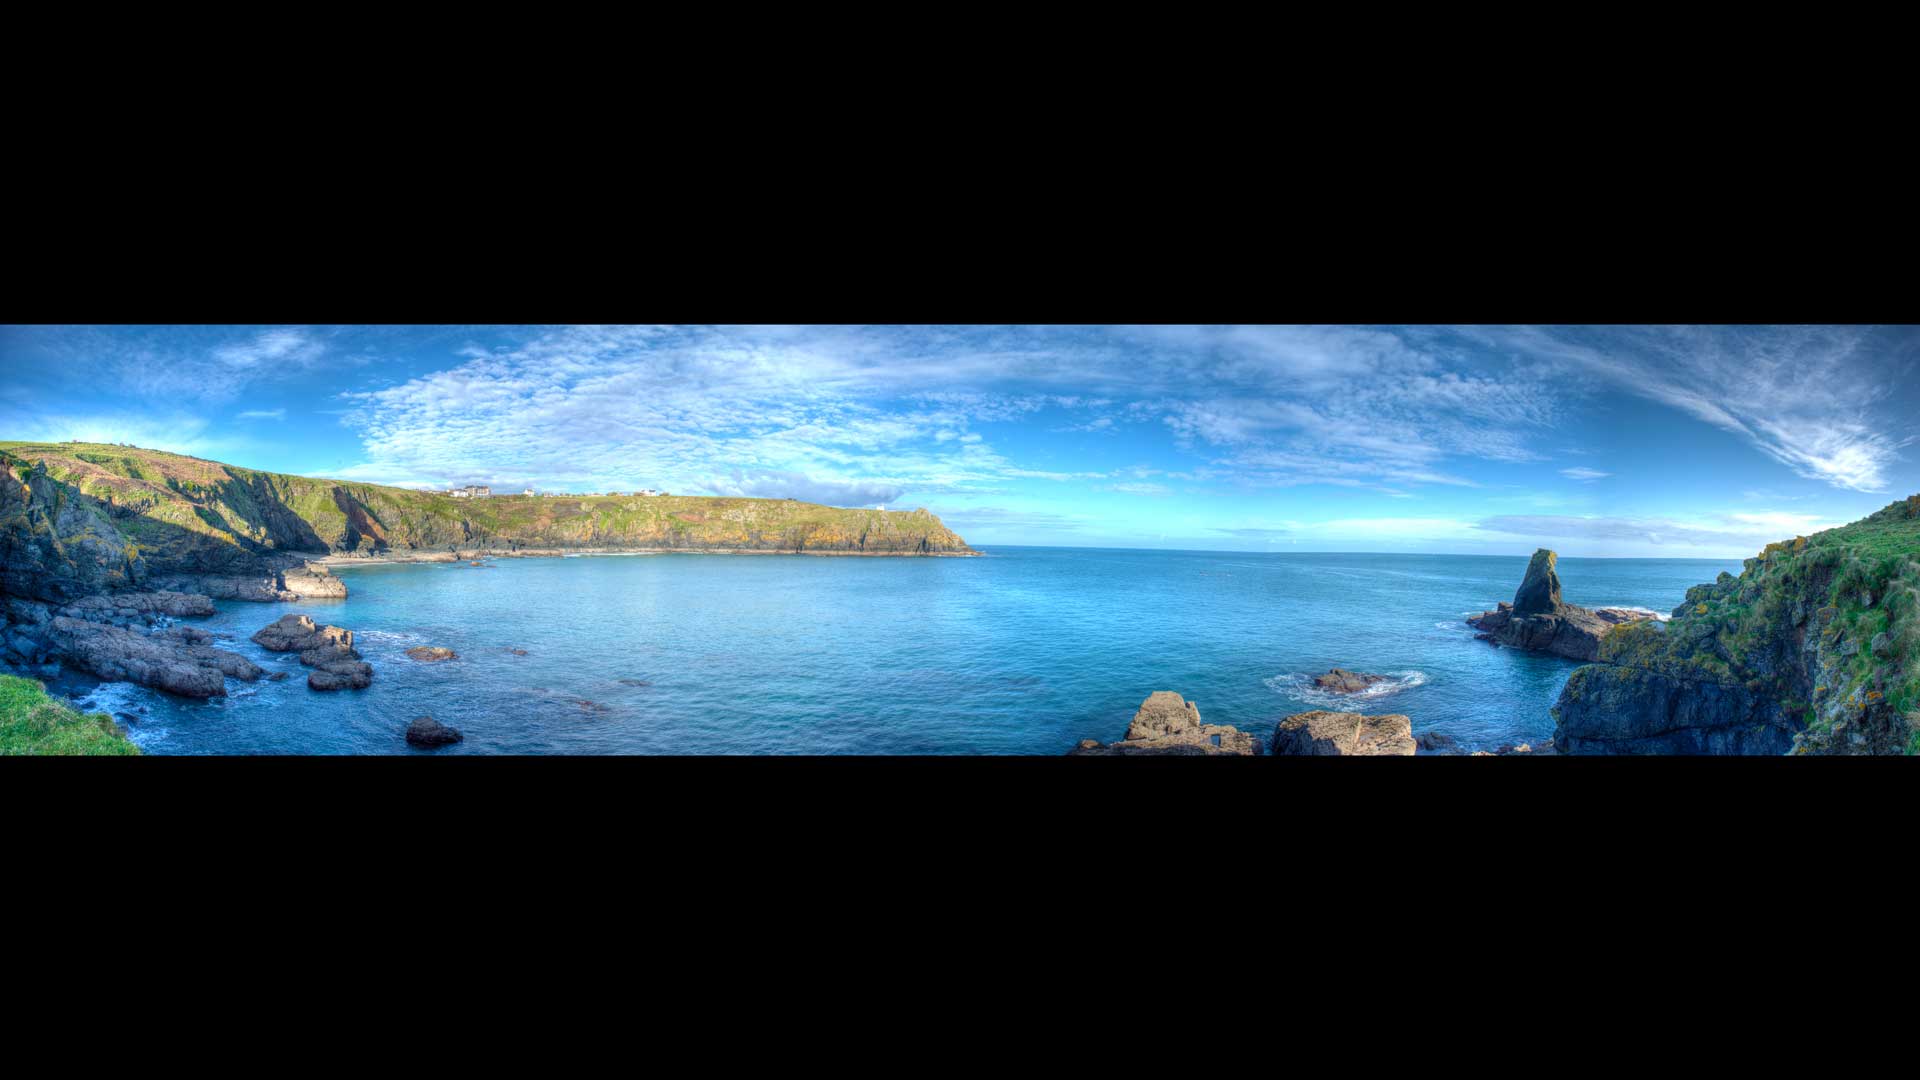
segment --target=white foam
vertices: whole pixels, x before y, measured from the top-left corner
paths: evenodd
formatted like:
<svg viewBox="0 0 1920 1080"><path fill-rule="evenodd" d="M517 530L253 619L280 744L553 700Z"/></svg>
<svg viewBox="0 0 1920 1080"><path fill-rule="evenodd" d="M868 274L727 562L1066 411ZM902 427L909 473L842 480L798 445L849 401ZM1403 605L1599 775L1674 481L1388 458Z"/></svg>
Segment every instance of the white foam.
<svg viewBox="0 0 1920 1080"><path fill-rule="evenodd" d="M1670 621L1670 613L1657 611L1643 606L1623 604L1607 604L1598 606L1641 613L1648 615L1661 622Z"/></svg>
<svg viewBox="0 0 1920 1080"><path fill-rule="evenodd" d="M1353 706L1384 698L1426 683L1429 677L1421 670L1387 672L1388 680L1373 684L1358 692L1344 693L1325 690L1314 685L1314 675L1295 673L1279 675L1264 680L1264 684L1276 693L1316 707L1338 711L1352 711Z"/></svg>

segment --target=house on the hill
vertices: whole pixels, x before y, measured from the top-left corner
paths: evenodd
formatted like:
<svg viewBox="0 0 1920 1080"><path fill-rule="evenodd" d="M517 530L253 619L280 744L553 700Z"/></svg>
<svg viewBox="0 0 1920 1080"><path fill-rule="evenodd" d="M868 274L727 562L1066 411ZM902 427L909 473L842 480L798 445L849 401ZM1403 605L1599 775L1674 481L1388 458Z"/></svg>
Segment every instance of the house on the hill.
<svg viewBox="0 0 1920 1080"><path fill-rule="evenodd" d="M492 495L490 486L482 485L469 485L464 487L451 489L445 493L453 498L465 498L488 497Z"/></svg>

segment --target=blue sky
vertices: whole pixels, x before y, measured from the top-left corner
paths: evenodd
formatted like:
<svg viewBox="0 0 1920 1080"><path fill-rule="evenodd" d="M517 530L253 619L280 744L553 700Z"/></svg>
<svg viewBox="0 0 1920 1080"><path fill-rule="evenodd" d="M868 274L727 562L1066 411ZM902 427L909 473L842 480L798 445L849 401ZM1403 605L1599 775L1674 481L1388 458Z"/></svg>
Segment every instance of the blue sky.
<svg viewBox="0 0 1920 1080"><path fill-rule="evenodd" d="M26 327L0 327L0 438L121 441L275 471L419 487L475 482L573 492L657 487L676 492L791 497L845 506L929 507L973 543L1307 551L1408 551L1523 554L1543 545L1574 556L1745 557L1772 540L1852 520L1920 489L1920 331L1912 327L399 327Z"/></svg>

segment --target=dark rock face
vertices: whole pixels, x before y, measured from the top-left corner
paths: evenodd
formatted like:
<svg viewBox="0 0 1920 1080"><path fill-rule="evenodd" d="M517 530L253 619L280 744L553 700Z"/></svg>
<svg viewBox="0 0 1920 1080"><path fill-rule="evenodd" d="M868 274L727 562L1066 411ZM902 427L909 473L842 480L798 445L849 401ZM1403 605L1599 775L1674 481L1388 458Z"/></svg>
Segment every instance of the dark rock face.
<svg viewBox="0 0 1920 1080"><path fill-rule="evenodd" d="M1325 674L1314 678L1315 687L1333 692L1348 693L1356 693L1378 683L1389 681L1387 676L1353 672L1335 667Z"/></svg>
<svg viewBox="0 0 1920 1080"><path fill-rule="evenodd" d="M457 743L463 741L463 735L459 730L443 724L428 715L413 719L406 730L405 739L411 745L428 748Z"/></svg>
<svg viewBox="0 0 1920 1080"><path fill-rule="evenodd" d="M1197 706L1171 691L1155 691L1147 698L1136 713L1122 741L1103 745L1093 740L1083 740L1068 756L1125 756L1142 755L1247 756L1260 754L1259 740L1230 726L1203 724Z"/></svg>
<svg viewBox="0 0 1920 1080"><path fill-rule="evenodd" d="M1512 603L1501 602L1496 608L1465 620L1482 634L1477 635L1496 644L1550 653L1585 662L1598 660L1600 642L1614 626L1652 617L1645 613L1616 608L1592 610L1563 602L1554 552L1542 548L1535 553Z"/></svg>
<svg viewBox="0 0 1920 1080"><path fill-rule="evenodd" d="M48 650L63 656L75 667L108 681L127 681L185 696L206 698L225 695L225 677L250 681L261 676L264 671L241 655L195 643L193 635L165 634L151 635L114 626L61 616L51 619L45 626Z"/></svg>
<svg viewBox="0 0 1920 1080"><path fill-rule="evenodd" d="M1414 756L1417 748L1408 716L1397 714L1370 716L1347 712L1312 711L1286 717L1277 724L1273 744L1274 755L1325 756Z"/></svg>
<svg viewBox="0 0 1920 1080"><path fill-rule="evenodd" d="M1444 754L1456 752L1458 748L1458 742L1451 737L1438 732L1428 732L1415 737L1416 748L1419 753L1434 754Z"/></svg>
<svg viewBox="0 0 1920 1080"><path fill-rule="evenodd" d="M346 689L365 689L370 685L373 673L371 665L364 662L352 660L326 662L308 675L308 686L315 691L330 691Z"/></svg>
<svg viewBox="0 0 1920 1080"><path fill-rule="evenodd" d="M1777 703L1740 685L1679 678L1653 670L1598 664L1575 670L1552 711L1557 723L1554 745L1563 754L1780 755L1792 748L1795 726Z"/></svg>
<svg viewBox="0 0 1920 1080"><path fill-rule="evenodd" d="M1518 617L1554 613L1563 606L1560 583L1556 572L1557 554L1549 549L1538 549L1531 558L1521 585L1517 591L1513 603L1513 614Z"/></svg>

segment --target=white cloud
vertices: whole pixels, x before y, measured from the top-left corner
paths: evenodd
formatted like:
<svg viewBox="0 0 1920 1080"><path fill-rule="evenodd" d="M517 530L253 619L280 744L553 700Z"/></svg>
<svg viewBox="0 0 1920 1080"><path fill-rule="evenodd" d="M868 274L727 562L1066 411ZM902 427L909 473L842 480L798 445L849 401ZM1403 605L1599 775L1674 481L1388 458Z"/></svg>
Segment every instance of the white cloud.
<svg viewBox="0 0 1920 1080"><path fill-rule="evenodd" d="M242 420L283 420L286 414L286 408L278 408L270 410L248 410L237 413L236 418Z"/></svg>
<svg viewBox="0 0 1920 1080"><path fill-rule="evenodd" d="M1561 475L1581 482L1590 482L1605 478L1613 474L1603 471L1586 467L1573 467L1560 470Z"/></svg>
<svg viewBox="0 0 1920 1080"><path fill-rule="evenodd" d="M1548 370L1583 376L1666 405L1739 437L1801 476L1849 491L1886 491L1888 471L1910 438L1891 433L1872 411L1911 369L1911 359L1896 364L1874 344L1880 340L1873 329L1854 327L1640 327L1571 331L1552 328L1465 329L1462 334L1545 365Z"/></svg>

